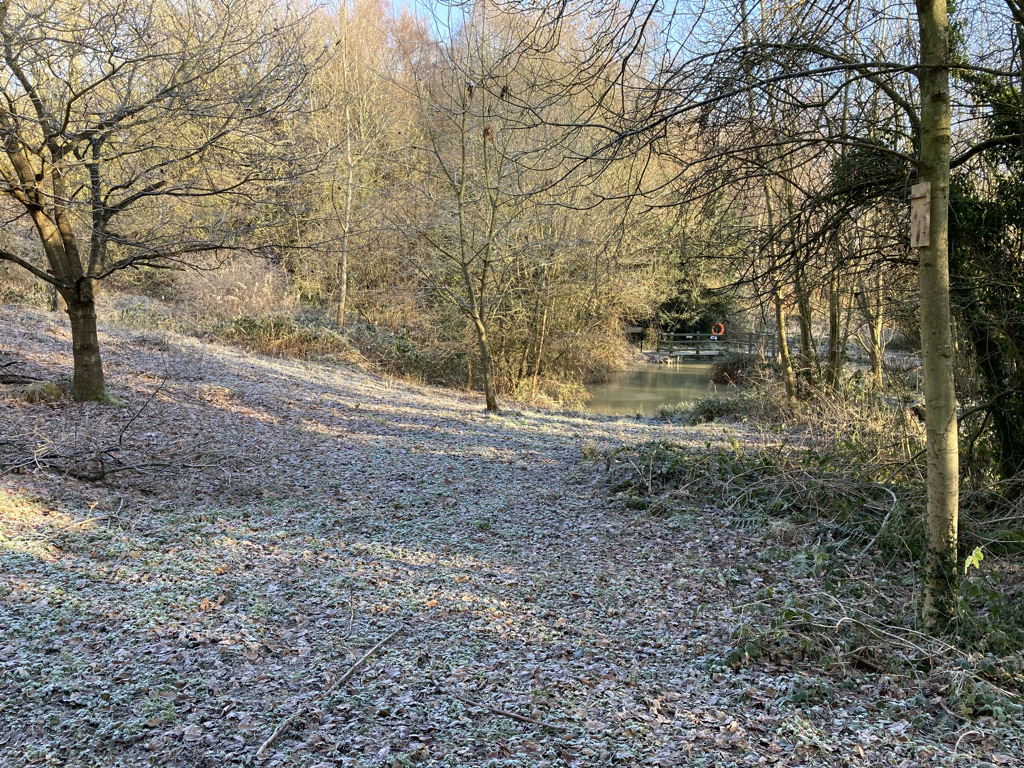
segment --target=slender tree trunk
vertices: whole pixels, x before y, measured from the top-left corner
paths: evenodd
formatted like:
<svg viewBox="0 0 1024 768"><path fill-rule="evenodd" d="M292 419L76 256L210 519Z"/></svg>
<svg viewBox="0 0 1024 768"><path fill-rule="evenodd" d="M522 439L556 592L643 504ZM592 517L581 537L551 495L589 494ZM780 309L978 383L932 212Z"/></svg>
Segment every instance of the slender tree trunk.
<svg viewBox="0 0 1024 768"><path fill-rule="evenodd" d="M942 627L954 613L958 584L958 444L953 345L951 327L948 256L948 216L950 169L951 131L948 49L949 32L946 0L917 0L921 55L919 76L921 99L921 132L920 181L931 183L930 244L919 250L919 274L922 353L926 407L927 450L927 536L923 617L926 625Z"/></svg>
<svg viewBox="0 0 1024 768"><path fill-rule="evenodd" d="M870 376L873 387L880 390L883 385L883 358L881 317L879 313L869 324L869 354Z"/></svg>
<svg viewBox="0 0 1024 768"><path fill-rule="evenodd" d="M803 277L803 265L798 265L795 272L794 281L794 289L797 300L797 313L800 329L800 338L799 347L801 362L800 374L802 379L813 387L817 384L816 365L813 336L812 313L810 300Z"/></svg>
<svg viewBox="0 0 1024 768"><path fill-rule="evenodd" d="M345 196L342 215L342 233L340 247L339 282L339 295L337 313L337 322L340 327L344 328L347 297L348 251L354 183L354 160L352 150L352 134L349 98L348 32L347 1L343 5L343 22L342 73L345 104L344 109L346 180Z"/></svg>
<svg viewBox="0 0 1024 768"><path fill-rule="evenodd" d="M867 325L868 340L866 345L869 357L871 383L876 388L881 388L883 383L882 315L882 288L881 271L876 276L873 297L866 283L863 279L860 283L860 298L861 314Z"/></svg>
<svg viewBox="0 0 1024 768"><path fill-rule="evenodd" d="M534 297L534 303L531 314L532 318L531 331L521 357L517 384L524 379L529 373L529 362L536 344L536 329L541 311L541 294L538 290Z"/></svg>
<svg viewBox="0 0 1024 768"><path fill-rule="evenodd" d="M486 406L487 411L497 412L498 408L494 384L493 369L488 337L485 326L479 318L474 318L474 325L476 329L477 336Z"/></svg>
<svg viewBox="0 0 1024 768"><path fill-rule="evenodd" d="M69 292L65 299L67 303L67 311L71 324L74 368L72 390L73 399L77 401L97 401L102 402L108 400L97 332L95 301L92 296L80 298Z"/></svg>
<svg viewBox="0 0 1024 768"><path fill-rule="evenodd" d="M348 163L346 189L343 213L342 232L340 247L339 274L339 294L337 312L337 324L343 328L345 324L345 320L347 297L348 257L349 233L350 228L353 179L353 165L350 157ZM346 115L349 110L346 106Z"/></svg>
<svg viewBox="0 0 1024 768"><path fill-rule="evenodd" d="M796 381L786 334L786 318L781 296L776 288L774 295L775 314L778 331L778 338L779 360L782 368L787 397L791 400L796 399Z"/></svg>
<svg viewBox="0 0 1024 768"><path fill-rule="evenodd" d="M543 312L538 343L537 347L535 363L532 376L531 391L531 398L536 395L539 375L541 368L543 356L543 351L546 332L546 323L548 315L548 307L545 305Z"/></svg>
<svg viewBox="0 0 1024 768"><path fill-rule="evenodd" d="M840 385L845 374L845 366L848 356L847 352L851 334L851 327L855 310L852 284L851 285L847 297L847 302L844 309L841 334L839 342L839 369Z"/></svg>
<svg viewBox="0 0 1024 768"><path fill-rule="evenodd" d="M829 327L828 331L829 345L826 372L826 385L833 390L837 390L842 380L843 352L841 348L842 328L842 305L840 293L840 281L837 267L829 279Z"/></svg>
<svg viewBox="0 0 1024 768"><path fill-rule="evenodd" d="M339 276L339 295L337 311L337 322L340 328L345 326L345 318L347 298L348 259L354 185L354 169L355 165L352 154L350 120L350 106L346 103L344 110L346 129L346 180L345 195L342 213L342 229L340 245Z"/></svg>
<svg viewBox="0 0 1024 768"><path fill-rule="evenodd" d="M516 383L517 387L525 378L527 374L527 365L533 345L532 335L524 344L519 359L516 378Z"/></svg>

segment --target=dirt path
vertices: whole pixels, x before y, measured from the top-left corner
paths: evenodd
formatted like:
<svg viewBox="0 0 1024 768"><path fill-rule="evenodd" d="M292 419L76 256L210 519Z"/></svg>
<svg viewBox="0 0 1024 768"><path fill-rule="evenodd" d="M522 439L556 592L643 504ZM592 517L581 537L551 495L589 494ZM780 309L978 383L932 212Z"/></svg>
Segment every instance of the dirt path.
<svg viewBox="0 0 1024 768"><path fill-rule="evenodd" d="M976 765L979 758L1009 764L1015 748L983 727L939 730L892 677L848 670L828 673L794 659L733 666L736 630L763 590L788 590L811 576L760 558L766 541L701 505L689 515L663 519L625 509L609 490L601 449L658 437L693 443L723 439L722 428L694 430L626 419L523 410L489 417L475 397L392 382L353 369L256 358L172 335L111 329L104 340L111 388L126 408L20 403L8 391L0 402L0 644L0 764L225 766L842 765ZM0 347L24 374L52 380L69 368L67 333L46 314L4 308ZM368 648L397 629L398 633L344 684L320 696ZM298 712L295 722L257 761L257 750L279 725Z"/></svg>

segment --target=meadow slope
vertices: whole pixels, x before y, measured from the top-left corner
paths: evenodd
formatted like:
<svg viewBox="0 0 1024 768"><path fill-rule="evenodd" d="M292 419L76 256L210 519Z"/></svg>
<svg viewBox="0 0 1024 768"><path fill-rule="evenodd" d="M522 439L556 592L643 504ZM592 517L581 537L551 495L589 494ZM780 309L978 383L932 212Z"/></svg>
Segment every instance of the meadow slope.
<svg viewBox="0 0 1024 768"><path fill-rule="evenodd" d="M767 540L702 500L684 516L659 517L626 508L607 483L607 449L663 437L700 447L710 440L764 440L757 434L513 407L499 415L486 414L477 396L394 381L350 367L258 357L173 334L107 326L102 334L110 391L124 407L22 401L17 385L0 388L0 766L601 766L909 766L1022 764L1020 736L992 722L941 719L942 701L916 682L864 668L823 669L797 656L735 664L736 628L771 620L748 611L768 589L779 595L802 587L814 575L761 558ZM1 372L57 382L71 370L69 332L59 316L10 305L0 310ZM353 663L384 638L391 638L341 683Z"/></svg>

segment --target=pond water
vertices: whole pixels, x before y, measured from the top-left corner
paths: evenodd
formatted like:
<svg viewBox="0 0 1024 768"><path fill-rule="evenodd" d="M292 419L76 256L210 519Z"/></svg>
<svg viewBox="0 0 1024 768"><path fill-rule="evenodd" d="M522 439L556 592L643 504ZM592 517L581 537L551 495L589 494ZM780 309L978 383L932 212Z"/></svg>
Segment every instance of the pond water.
<svg viewBox="0 0 1024 768"><path fill-rule="evenodd" d="M610 415L633 415L656 416L660 407L694 400L717 390L710 382L709 366L705 364L687 363L651 364L615 373L606 383L589 386L588 390L592 395L586 407L592 412Z"/></svg>

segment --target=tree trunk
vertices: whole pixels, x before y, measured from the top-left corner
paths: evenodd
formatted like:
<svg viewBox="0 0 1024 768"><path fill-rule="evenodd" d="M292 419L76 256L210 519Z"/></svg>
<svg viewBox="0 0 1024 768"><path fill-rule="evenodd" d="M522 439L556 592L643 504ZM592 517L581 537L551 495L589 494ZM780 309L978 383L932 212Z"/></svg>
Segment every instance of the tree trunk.
<svg viewBox="0 0 1024 768"><path fill-rule="evenodd" d="M532 337L529 337L523 345L519 359L515 383L517 387L524 381L527 375L527 364L531 354L533 345Z"/></svg>
<svg viewBox="0 0 1024 768"><path fill-rule="evenodd" d="M80 402L87 401L105 402L109 399L106 390L97 332L95 302L91 295L81 298L70 292L65 297L67 304L67 311L71 324L74 368L72 390L73 399Z"/></svg>
<svg viewBox="0 0 1024 768"><path fill-rule="evenodd" d="M347 295L347 278L348 274L347 251L347 231L343 236L340 258L339 269L339 295L336 320L339 327L344 328L345 322Z"/></svg>
<svg viewBox="0 0 1024 768"><path fill-rule="evenodd" d="M859 286L861 315L867 325L868 339L866 343L861 342L867 349L869 357L870 369L870 380L874 388L881 389L883 382L883 356L882 333L883 329L882 320L883 313L882 296L882 280L880 270L876 276L873 292L868 290L867 281L861 280Z"/></svg>
<svg viewBox="0 0 1024 768"><path fill-rule="evenodd" d="M340 249L339 280L339 295L337 311L337 324L344 329L347 297L348 253L354 181L354 160L352 150L352 133L350 109L348 50L348 34L347 3L342 4L343 20L342 72L345 103L344 108L346 180L345 196L342 217L342 233Z"/></svg>
<svg viewBox="0 0 1024 768"><path fill-rule="evenodd" d="M348 263L348 256L351 224L354 183L354 163L351 146L350 109L347 102L344 109L346 132L346 182L345 195L342 214L342 229L340 245L339 284L339 294L337 310L337 323L340 328L345 328L345 320L347 297Z"/></svg>
<svg viewBox="0 0 1024 768"><path fill-rule="evenodd" d="M813 387L817 385L816 365L817 365L813 336L812 311L809 295L803 277L803 265L798 265L795 272L794 281L794 288L797 300L798 318L800 329L800 339L799 346L801 362L800 376L805 382Z"/></svg>
<svg viewBox="0 0 1024 768"><path fill-rule="evenodd" d="M486 328L478 318L474 318L474 325L476 330L485 398L487 411L498 412L498 407L494 385L493 368Z"/></svg>
<svg viewBox="0 0 1024 768"><path fill-rule="evenodd" d="M880 390L883 385L883 363L882 334L882 323L879 315L869 323L869 351L870 379L873 387Z"/></svg>
<svg viewBox="0 0 1024 768"><path fill-rule="evenodd" d="M953 346L951 327L948 258L948 221L951 133L948 43L949 32L946 0L917 0L921 55L919 75L921 100L920 181L931 183L930 228L930 245L919 249L919 275L922 353L926 407L927 450L927 537L925 571L925 590L922 617L926 625L942 627L954 613L958 586L957 549L958 533L958 445Z"/></svg>
<svg viewBox="0 0 1024 768"><path fill-rule="evenodd" d="M776 290L774 296L775 313L778 332L778 341L779 359L782 369L787 397L791 400L796 399L796 383L791 356L786 335L786 318L782 303L781 294Z"/></svg>
<svg viewBox="0 0 1024 768"><path fill-rule="evenodd" d="M836 266L829 280L829 324L828 333L829 345L825 380L826 386L834 391L838 390L842 381L844 356L845 351L842 347L842 311L840 278Z"/></svg>
<svg viewBox="0 0 1024 768"><path fill-rule="evenodd" d="M531 398L536 397L539 375L542 365L543 353L546 331L546 324L548 313L548 308L546 304L543 313L538 344L537 347L535 363L532 376L531 391Z"/></svg>

